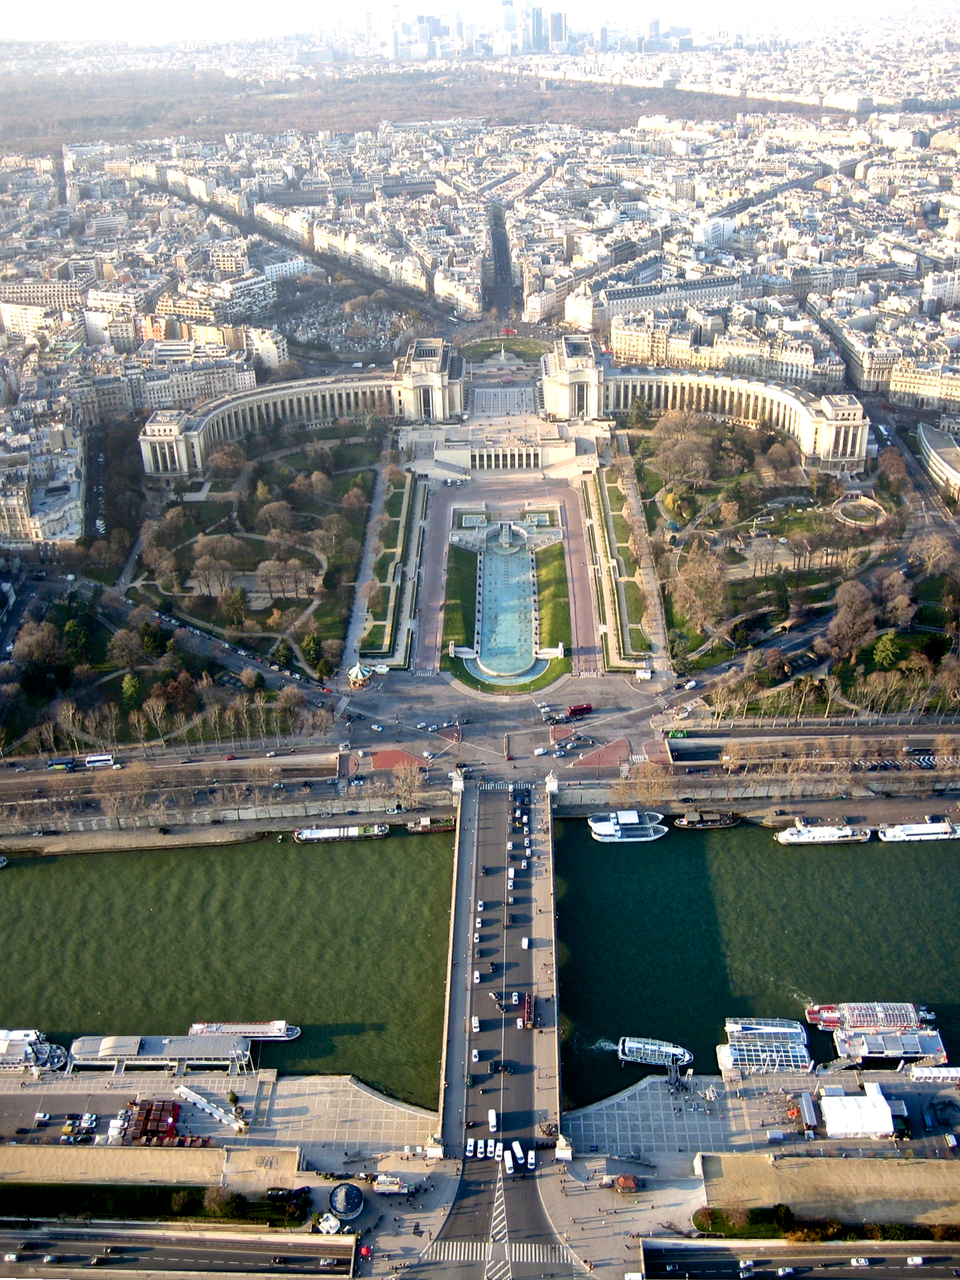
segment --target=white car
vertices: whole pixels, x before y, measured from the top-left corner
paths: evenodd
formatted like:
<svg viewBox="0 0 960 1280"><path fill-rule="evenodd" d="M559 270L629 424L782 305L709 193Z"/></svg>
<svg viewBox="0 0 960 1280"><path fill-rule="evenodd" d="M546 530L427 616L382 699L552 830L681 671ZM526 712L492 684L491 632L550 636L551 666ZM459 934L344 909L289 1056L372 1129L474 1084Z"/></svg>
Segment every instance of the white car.
<svg viewBox="0 0 960 1280"><path fill-rule="evenodd" d="M477 1159L483 1159L485 1156L485 1143L482 1138L477 1140L476 1155Z"/></svg>
<svg viewBox="0 0 960 1280"><path fill-rule="evenodd" d="M697 681L694 679L690 679L684 683L683 688L686 690L691 690L697 687Z"/></svg>
<svg viewBox="0 0 960 1280"><path fill-rule="evenodd" d="M382 733L384 728L378 724L371 724L371 730L375 732Z"/></svg>
<svg viewBox="0 0 960 1280"><path fill-rule="evenodd" d="M478 930L482 928L482 919L478 915L475 919L475 929Z"/></svg>
<svg viewBox="0 0 960 1280"><path fill-rule="evenodd" d="M503 1154L503 1142L497 1141L495 1147L494 1158L498 1161L502 1160Z"/></svg>
<svg viewBox="0 0 960 1280"><path fill-rule="evenodd" d="M535 748L533 754L538 757L547 754L548 748L540 746L542 747Z"/></svg>
<svg viewBox="0 0 960 1280"><path fill-rule="evenodd" d="M786 1276L794 1274L794 1268L792 1267L786 1266L778 1268L777 1273L778 1276Z"/></svg>
<svg viewBox="0 0 960 1280"><path fill-rule="evenodd" d="M474 944L478 944L480 940L480 936L479 933L475 932L473 938Z"/></svg>
<svg viewBox="0 0 960 1280"><path fill-rule="evenodd" d="M427 728L427 722L420 722L415 726L419 730L423 730Z"/></svg>
<svg viewBox="0 0 960 1280"><path fill-rule="evenodd" d="M514 991L511 997L511 1001L512 1005L517 1006L519 1003L520 998L518 992Z"/></svg>
<svg viewBox="0 0 960 1280"><path fill-rule="evenodd" d="M474 984L479 984L480 980L480 970L473 970L473 980Z"/></svg>
<svg viewBox="0 0 960 1280"><path fill-rule="evenodd" d="M479 1053L478 1049L474 1048L471 1052L471 1060L474 1064L479 1062Z"/></svg>
<svg viewBox="0 0 960 1280"><path fill-rule="evenodd" d="M853 1267L867 1267L871 1264L868 1259L863 1257L854 1257L850 1259L850 1265Z"/></svg>
<svg viewBox="0 0 960 1280"><path fill-rule="evenodd" d="M434 758L434 754L426 750L422 752L422 757L426 760L431 762Z"/></svg>
<svg viewBox="0 0 960 1280"><path fill-rule="evenodd" d="M477 912L482 913L485 907L485 903L482 899L477 901L476 908Z"/></svg>
<svg viewBox="0 0 960 1280"><path fill-rule="evenodd" d="M495 1141L492 1137L486 1140L486 1150L487 1158L494 1158Z"/></svg>
<svg viewBox="0 0 960 1280"><path fill-rule="evenodd" d="M536 1155L534 1150L530 1149L527 1154L526 1161L528 1170L534 1170L536 1166Z"/></svg>
<svg viewBox="0 0 960 1280"><path fill-rule="evenodd" d="M472 1158L474 1155L475 1145L475 1141L473 1138L469 1138L466 1143L466 1158Z"/></svg>

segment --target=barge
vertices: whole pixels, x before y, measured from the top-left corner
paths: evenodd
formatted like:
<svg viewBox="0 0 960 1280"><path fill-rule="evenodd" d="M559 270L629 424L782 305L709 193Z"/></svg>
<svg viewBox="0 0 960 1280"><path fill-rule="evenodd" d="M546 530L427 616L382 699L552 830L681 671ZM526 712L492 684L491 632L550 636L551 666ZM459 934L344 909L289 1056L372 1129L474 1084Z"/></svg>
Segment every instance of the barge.
<svg viewBox="0 0 960 1280"><path fill-rule="evenodd" d="M285 1021L256 1021L254 1022L199 1022L192 1024L188 1032L189 1036L212 1035L238 1036L251 1040L276 1041L283 1042L290 1041L300 1036L302 1028L289 1024Z"/></svg>
<svg viewBox="0 0 960 1280"><path fill-rule="evenodd" d="M299 843L328 842L361 839L374 839L386 837L389 833L389 825L381 823L336 827L314 828L301 828L294 831L294 840Z"/></svg>
<svg viewBox="0 0 960 1280"><path fill-rule="evenodd" d="M738 813L725 813L717 811L697 810L684 813L674 819L674 827L691 830L708 830L734 827L740 823L742 816Z"/></svg>

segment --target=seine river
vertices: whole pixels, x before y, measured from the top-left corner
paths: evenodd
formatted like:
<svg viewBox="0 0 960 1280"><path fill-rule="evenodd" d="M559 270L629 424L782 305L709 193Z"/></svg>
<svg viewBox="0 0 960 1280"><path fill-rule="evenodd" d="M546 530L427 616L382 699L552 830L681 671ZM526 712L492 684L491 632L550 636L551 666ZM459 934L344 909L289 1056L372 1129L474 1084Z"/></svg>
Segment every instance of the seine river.
<svg viewBox="0 0 960 1280"><path fill-rule="evenodd" d="M889 845L879 843L790 850L776 843L770 831L749 825L707 833L674 831L654 844L604 845L591 840L585 821L558 823L557 851L560 1008L568 1023L562 1058L565 1101L572 1106L603 1098L642 1077L643 1069L620 1065L613 1048L621 1035L645 1035L677 1043L693 1051L695 1070L716 1073L715 1046L723 1040L723 1019L738 1014L802 1018L806 1003L857 1000L905 1000L934 1009L951 1060L960 1062L960 1004L956 980L960 961L960 842ZM832 1057L832 1038L811 1028L810 1050L819 1061Z"/></svg>
<svg viewBox="0 0 960 1280"><path fill-rule="evenodd" d="M0 874L1 1026L38 1026L61 1044L80 1033L184 1033L193 1020L284 1018L303 1027L303 1037L286 1046L263 1046L262 1062L287 1072L350 1072L400 1098L428 1106L437 1104L452 855L451 836L414 837L401 833L381 841L304 846L267 840L233 846L13 860ZM800 1018L805 1002L868 999L912 1000L935 1010L948 1047L960 1062L960 874L960 843L784 850L768 831L747 825L711 834L677 832L649 845L602 845L591 840L584 820L557 824L560 1002L567 1029L562 1056L567 1105L603 1098L641 1077L641 1068L621 1067L613 1050L620 1035L646 1035L678 1043L695 1052L695 1069L713 1074L725 1016L748 1014ZM812 1029L810 1047L819 1060L830 1058L831 1040Z"/></svg>
<svg viewBox="0 0 960 1280"><path fill-rule="evenodd" d="M62 1045L78 1034L184 1034L194 1020L285 1019L304 1028L301 1037L287 1045L262 1045L262 1063L285 1071L352 1073L400 1098L426 1106L437 1105L452 865L451 837L395 834L388 839L302 846L272 839L238 845L29 859L14 858L0 874L0 1026L40 1028Z"/></svg>

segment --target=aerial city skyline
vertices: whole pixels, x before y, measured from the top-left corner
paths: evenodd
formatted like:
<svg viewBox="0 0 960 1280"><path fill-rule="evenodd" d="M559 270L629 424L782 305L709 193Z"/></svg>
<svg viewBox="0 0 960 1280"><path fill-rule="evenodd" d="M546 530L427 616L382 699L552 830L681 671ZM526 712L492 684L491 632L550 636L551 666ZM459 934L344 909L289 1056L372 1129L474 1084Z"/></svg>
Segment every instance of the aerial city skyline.
<svg viewBox="0 0 960 1280"><path fill-rule="evenodd" d="M315 5L299 0L267 16L261 5L243 4L233 7L226 29L219 16L189 5L185 0L171 0L159 14L137 11L114 0L83 12L59 0L39 13L18 8L5 17L3 40L52 42L96 40L165 47L199 40L219 43L269 40L298 34L313 37L375 34L376 42L388 44L394 30L412 30L433 11L434 21L465 42L498 32L512 33L517 49L546 47L533 42L532 10L542 12L547 29L551 13L563 14L563 31L553 30L552 46L566 43L568 29L576 45L590 41L601 26L627 42L647 38L652 27L689 29L696 40L713 39L721 31L741 32L748 38L800 38L865 25L881 25L897 14L908 30L917 6L912 4L846 5L841 13L823 0L804 7L803 12L776 11L756 0L745 0L720 12L700 0L687 0L667 12L654 3L638 8L621 0L613 0L600 11L580 0L560 6L538 6L506 0L492 7L478 4L440 5L418 10L386 0L376 0L353 11L319 11ZM955 6L940 6L936 18L938 25L956 22Z"/></svg>

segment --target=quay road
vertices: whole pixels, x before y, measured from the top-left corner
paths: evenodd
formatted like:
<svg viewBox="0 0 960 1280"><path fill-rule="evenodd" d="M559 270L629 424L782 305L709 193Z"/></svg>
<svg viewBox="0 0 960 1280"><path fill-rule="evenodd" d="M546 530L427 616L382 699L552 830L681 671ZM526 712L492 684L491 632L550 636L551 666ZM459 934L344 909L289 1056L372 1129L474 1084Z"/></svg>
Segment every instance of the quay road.
<svg viewBox="0 0 960 1280"><path fill-rule="evenodd" d="M527 1165L530 1151L538 1168L542 1156L535 1143L554 1131L559 1119L559 1047L555 979L552 844L548 801L542 790L528 790L518 782L516 790L467 788L461 800L451 957L451 962L444 1056L442 1135L449 1156L464 1155L461 1183L444 1225L421 1259L431 1271L503 1280L511 1276L571 1275L582 1270L552 1228L540 1198L536 1172ZM514 1173L485 1149L501 1141L506 1151L516 1140L524 1154L524 1163L513 1153ZM534 1028L523 1028L525 999L533 996ZM484 1145L483 1158L464 1154L470 1142ZM496 1111L496 1129L488 1123L489 1111Z"/></svg>
<svg viewBox="0 0 960 1280"><path fill-rule="evenodd" d="M238 1274L352 1274L355 1237L330 1238L305 1233L267 1238L221 1236L212 1231L189 1233L178 1227L167 1231L130 1231L109 1227L65 1227L58 1224L15 1232L9 1229L0 1230L0 1273L3 1277L74 1276L93 1265L108 1271L140 1273L187 1272ZM16 1253L16 1261L7 1259Z"/></svg>
<svg viewBox="0 0 960 1280"><path fill-rule="evenodd" d="M910 1275L937 1277L960 1275L960 1249L956 1244L948 1245L930 1242L874 1244L865 1240L823 1245L798 1245L780 1241L746 1240L731 1244L716 1242L677 1245L644 1243L644 1276L649 1277L687 1277L691 1280L723 1280L727 1277L775 1277L785 1268L784 1274L806 1275L822 1271L834 1277L868 1277L872 1280L901 1280ZM922 1257L922 1265L907 1265L907 1257ZM867 1265L852 1266L852 1258L866 1259Z"/></svg>

